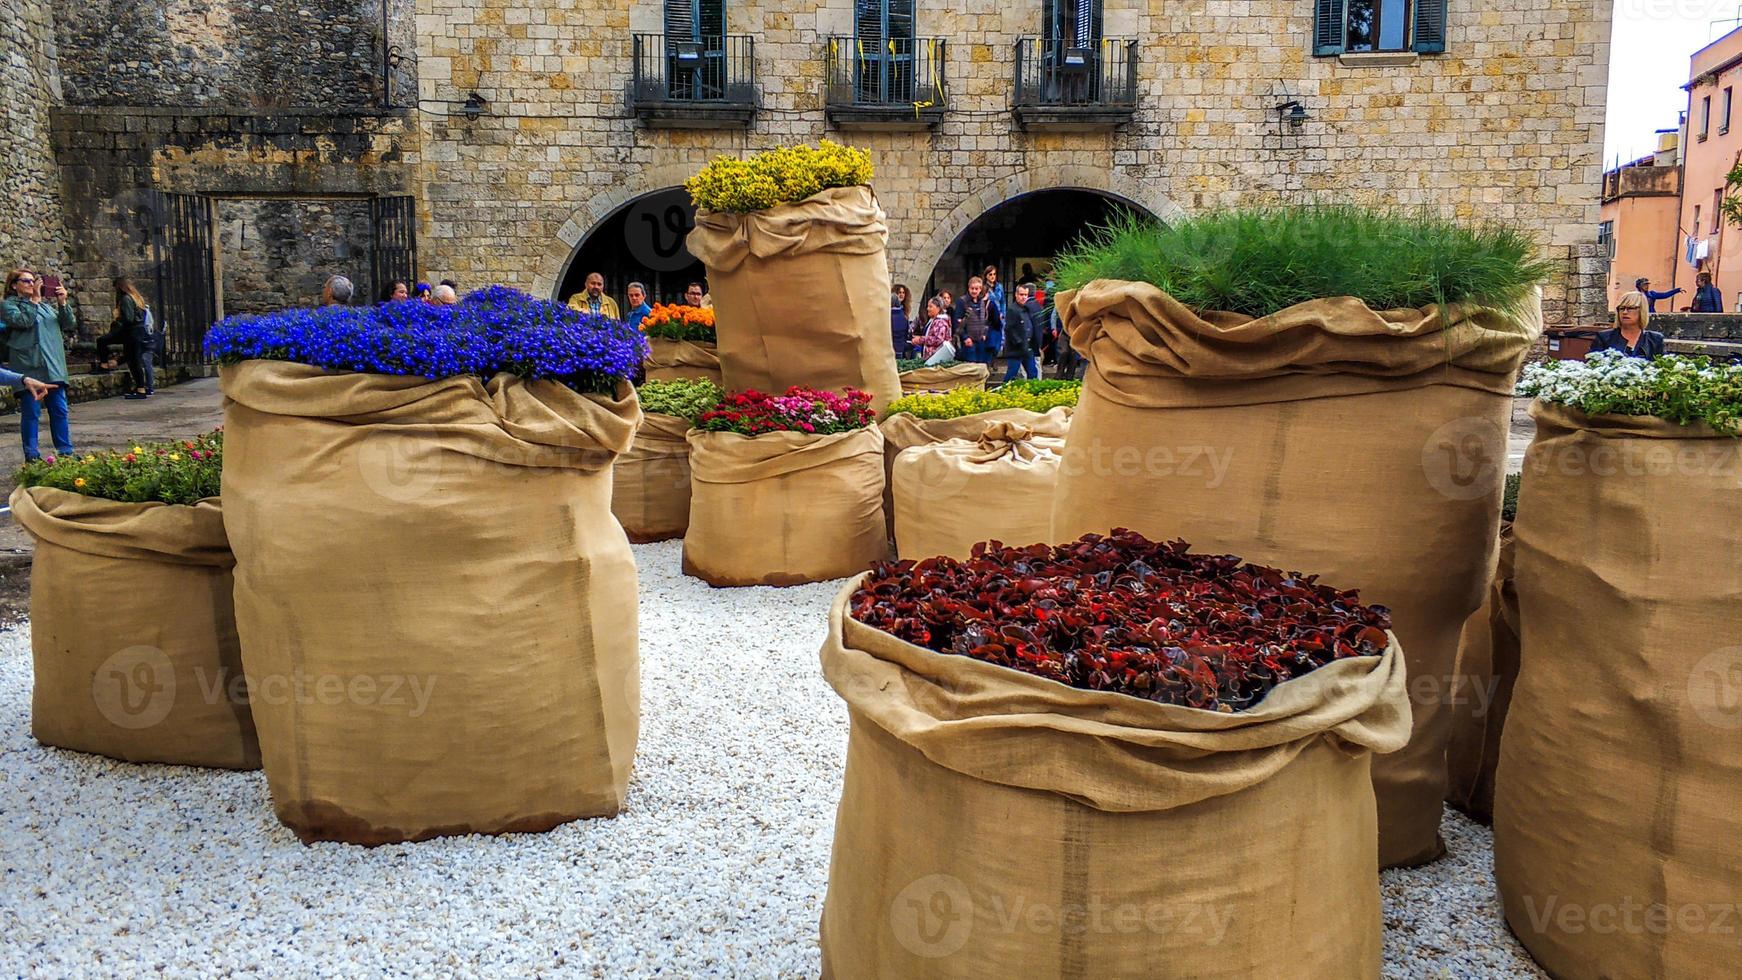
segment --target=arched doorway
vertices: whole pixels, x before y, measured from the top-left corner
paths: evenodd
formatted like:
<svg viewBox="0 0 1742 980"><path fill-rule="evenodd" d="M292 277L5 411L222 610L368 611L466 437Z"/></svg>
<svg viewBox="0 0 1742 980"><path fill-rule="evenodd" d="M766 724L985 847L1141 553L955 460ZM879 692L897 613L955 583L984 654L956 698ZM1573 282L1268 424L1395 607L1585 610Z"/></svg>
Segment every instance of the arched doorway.
<svg viewBox="0 0 1742 980"><path fill-rule="evenodd" d="M1122 210L1154 217L1146 208L1127 199L1102 191L1077 188L1050 188L1023 193L1003 201L976 217L949 245L931 271L924 296L945 288L960 296L970 276L979 275L987 265L996 265L1008 293L1020 280L1030 275L1042 284L1048 278L1052 258L1094 226L1105 224Z"/></svg>
<svg viewBox="0 0 1742 980"><path fill-rule="evenodd" d="M705 268L688 250L684 241L694 225L695 209L683 187L672 187L642 195L616 208L587 232L573 251L553 296L560 302L583 289L587 274L599 271L606 279L606 291L625 309L625 288L630 281L639 281L648 287L650 303L680 301L687 282L704 280Z"/></svg>

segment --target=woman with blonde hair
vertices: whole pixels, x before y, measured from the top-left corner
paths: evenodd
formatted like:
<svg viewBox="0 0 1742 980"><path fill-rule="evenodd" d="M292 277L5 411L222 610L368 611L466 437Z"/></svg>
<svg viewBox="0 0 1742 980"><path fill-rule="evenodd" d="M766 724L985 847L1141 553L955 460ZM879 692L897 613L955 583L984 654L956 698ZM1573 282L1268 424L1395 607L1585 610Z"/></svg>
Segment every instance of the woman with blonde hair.
<svg viewBox="0 0 1742 980"><path fill-rule="evenodd" d="M131 400L145 399L154 393L154 364L156 333L149 305L128 276L118 276L113 279L115 302L111 333L119 335L123 349L123 354L133 387L124 397Z"/></svg>
<svg viewBox="0 0 1742 980"><path fill-rule="evenodd" d="M1617 303L1615 311L1615 327L1598 333L1590 353L1607 350L1619 351L1629 357L1648 359L1665 354L1664 334L1648 329L1650 316L1645 295L1635 291L1624 294Z"/></svg>

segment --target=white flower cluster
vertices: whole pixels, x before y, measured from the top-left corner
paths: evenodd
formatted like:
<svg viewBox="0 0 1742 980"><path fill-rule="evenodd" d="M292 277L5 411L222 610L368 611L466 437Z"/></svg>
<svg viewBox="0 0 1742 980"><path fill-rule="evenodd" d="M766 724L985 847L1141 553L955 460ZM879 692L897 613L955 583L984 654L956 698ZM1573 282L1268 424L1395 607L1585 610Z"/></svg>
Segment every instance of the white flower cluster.
<svg viewBox="0 0 1742 980"><path fill-rule="evenodd" d="M1527 366L1516 391L1548 402L1569 406L1591 415L1610 414L1659 417L1683 424L1706 422L1721 431L1735 435L1742 427L1742 364L1714 364L1706 357L1660 356L1649 361L1629 357L1613 350L1593 354L1583 361L1557 361Z"/></svg>
<svg viewBox="0 0 1742 980"><path fill-rule="evenodd" d="M1578 407L1595 398L1611 399L1639 397L1654 389L1663 374L1657 362L1631 357L1616 351L1600 351L1581 361L1551 361L1527 365L1517 388L1519 394L1536 397L1544 401Z"/></svg>

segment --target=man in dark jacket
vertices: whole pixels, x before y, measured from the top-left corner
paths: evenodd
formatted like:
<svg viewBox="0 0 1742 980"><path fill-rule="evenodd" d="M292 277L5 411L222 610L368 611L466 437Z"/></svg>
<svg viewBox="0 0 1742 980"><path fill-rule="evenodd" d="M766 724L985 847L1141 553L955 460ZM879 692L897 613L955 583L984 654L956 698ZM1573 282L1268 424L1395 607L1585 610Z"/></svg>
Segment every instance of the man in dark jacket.
<svg viewBox="0 0 1742 980"><path fill-rule="evenodd" d="M1003 381L1007 383L1017 378L1019 369L1025 378L1035 379L1040 376L1035 354L1043 340L1046 320L1044 310L1033 294L1033 287L1027 284L1019 284L1015 289L1013 314L1005 332L1004 353L1009 362Z"/></svg>
<svg viewBox="0 0 1742 980"><path fill-rule="evenodd" d="M1002 342L1003 326L1003 313L986 293L983 280L977 276L969 279L966 295L955 302L954 318L958 359L963 361L990 364Z"/></svg>
<svg viewBox="0 0 1742 980"><path fill-rule="evenodd" d="M1723 302L1721 292L1713 283L1710 273L1701 272L1696 279L1696 287L1691 312L1700 313L1723 313Z"/></svg>

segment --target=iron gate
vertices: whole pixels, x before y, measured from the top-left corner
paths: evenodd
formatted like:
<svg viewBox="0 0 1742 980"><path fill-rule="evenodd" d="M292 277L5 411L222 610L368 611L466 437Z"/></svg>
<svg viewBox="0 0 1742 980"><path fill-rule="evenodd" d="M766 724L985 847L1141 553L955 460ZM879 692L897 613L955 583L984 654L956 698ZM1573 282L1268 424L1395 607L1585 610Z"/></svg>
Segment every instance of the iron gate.
<svg viewBox="0 0 1742 980"><path fill-rule="evenodd" d="M373 236L371 252L372 300L382 300L388 284L395 280L404 280L409 286L416 281L416 213L415 200L412 196L376 197L371 202Z"/></svg>
<svg viewBox="0 0 1742 980"><path fill-rule="evenodd" d="M152 253L155 269L155 313L162 336L159 356L168 364L204 364L203 341L206 331L218 317L213 244L213 199L198 195L153 191L150 196Z"/></svg>

